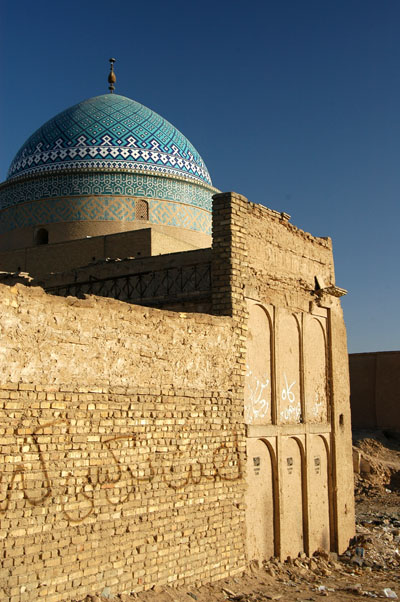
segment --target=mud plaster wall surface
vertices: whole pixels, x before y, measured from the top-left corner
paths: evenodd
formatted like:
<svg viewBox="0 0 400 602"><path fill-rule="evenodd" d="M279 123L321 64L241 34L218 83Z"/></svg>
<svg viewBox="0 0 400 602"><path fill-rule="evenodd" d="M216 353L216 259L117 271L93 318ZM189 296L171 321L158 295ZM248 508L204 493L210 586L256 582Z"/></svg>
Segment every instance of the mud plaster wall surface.
<svg viewBox="0 0 400 602"><path fill-rule="evenodd" d="M220 389L230 387L229 354L233 345L233 331L228 318L168 312L126 304L114 300L92 297L84 301L71 297L66 299L45 294L40 288L27 289L21 285L10 288L0 285L1 320L0 327L0 377L2 381L37 383L67 383L79 386L101 385L126 386L173 386L177 388Z"/></svg>
<svg viewBox="0 0 400 602"><path fill-rule="evenodd" d="M246 223L246 227L248 235L246 239L248 251L248 271L246 287L246 295L252 298L262 299L266 297L271 303L271 297L284 306L308 310L308 305L310 298L309 291L315 289L315 277L318 277L321 287L335 284L331 242L330 239L317 238L296 228L286 220L280 219L278 214L263 207L249 203ZM307 299L303 298L306 292Z"/></svg>
<svg viewBox="0 0 400 602"><path fill-rule="evenodd" d="M250 314L247 355L248 363L247 392L251 392L253 400L262 396L266 407L271 404L277 407L263 417L260 408L256 407L257 417L252 419L252 423L271 422L275 413L280 423L299 423L303 422L326 423L329 415L327 388L328 352L329 343L328 339L327 308L317 307L315 293L316 277L321 287L334 284L334 274L331 244L329 240L316 238L298 229L273 211L249 203L245 222L248 253L248 268L246 286ZM254 303L262 303L263 310ZM264 354L258 351L264 346Z"/></svg>
<svg viewBox="0 0 400 602"><path fill-rule="evenodd" d="M278 425L281 414L283 395L287 400L294 389L291 385L302 374L304 379L303 390L305 411L302 417L288 422L301 422L298 427L307 429L307 424L327 420L330 424L332 486L329 494L332 512L332 527L333 547L339 551L344 551L354 533L354 503L351 440L351 423L349 397L349 376L347 364L347 343L342 311L339 299L324 293L319 300L315 294L316 278L321 289L335 284L331 239L317 238L296 228L279 214L264 207L248 203L241 234L245 237L247 248L247 268L245 276L245 294L251 304L260 303L270 315L273 334L270 338L271 354L275 353L276 389ZM324 366L321 350L321 370L316 366L315 357L317 350L314 337L307 338L308 325L317 321L322 327L326 344L327 408L314 417L313 404L308 404L308 399L315 400L315 392L312 388ZM281 323L294 314L299 324L298 336L288 337ZM294 356L298 369L298 375L290 378L285 367ZM260 384L256 393L257 409L260 405ZM296 428L295 424L288 424L287 429ZM270 418L266 415L263 422L267 422ZM267 382L260 379L261 386Z"/></svg>
<svg viewBox="0 0 400 602"><path fill-rule="evenodd" d="M385 352L350 354L349 358L351 389L351 405L353 428L387 428L400 429L400 408L398 391L400 387L400 350L399 351Z"/></svg>
<svg viewBox="0 0 400 602"><path fill-rule="evenodd" d="M0 432L0 557L0 597L15 602L37 599L56 601L82 598L89 593L118 592L147 589L155 584L205 582L234 573L244 566L244 519L242 470L244 453L243 409L229 383L234 361L232 326L230 318L177 314L127 305L116 301L93 298L83 301L46 296L40 289L27 289L20 285L10 288L1 285L0 392L1 421Z"/></svg>

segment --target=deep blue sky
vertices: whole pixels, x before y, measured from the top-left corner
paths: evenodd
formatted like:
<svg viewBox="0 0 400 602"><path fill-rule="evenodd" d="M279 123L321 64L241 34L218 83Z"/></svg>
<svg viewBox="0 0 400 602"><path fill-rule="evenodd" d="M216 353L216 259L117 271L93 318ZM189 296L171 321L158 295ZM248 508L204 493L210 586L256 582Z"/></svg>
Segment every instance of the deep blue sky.
<svg viewBox="0 0 400 602"><path fill-rule="evenodd" d="M26 138L45 121L67 107L86 98L107 92L108 57L116 57L117 93L136 99L164 116L187 136L204 158L215 186L222 190L234 190L261 204L292 214L292 223L314 234L333 237L337 284L350 292L343 300L350 352L400 349L399 221L400 111L400 2L396 0L356 0L194 1L76 0L23 0L18 2L2 1L0 5L1 82L0 179L4 180L9 163Z"/></svg>

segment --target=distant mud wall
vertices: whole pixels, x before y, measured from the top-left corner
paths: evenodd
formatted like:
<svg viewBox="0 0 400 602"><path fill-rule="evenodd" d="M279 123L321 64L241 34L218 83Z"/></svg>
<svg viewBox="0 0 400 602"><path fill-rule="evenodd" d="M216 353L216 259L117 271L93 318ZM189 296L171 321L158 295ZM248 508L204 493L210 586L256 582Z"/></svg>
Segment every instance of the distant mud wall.
<svg viewBox="0 0 400 602"><path fill-rule="evenodd" d="M354 428L369 429L367 428L378 429L386 428L400 430L400 403L399 399L400 383L400 351L393 351L389 352L359 353L349 355L351 391L351 403L352 423Z"/></svg>
<svg viewBox="0 0 400 602"><path fill-rule="evenodd" d="M160 584L180 584L210 581L241 570L244 565L244 534L243 475L244 443L241 406L231 384L235 360L234 336L231 318L191 315L149 309L98 298L83 300L48 296L41 290L17 285L11 288L0 285L0 408L0 486L1 546L0 597L16 602L37 599L55 601L79 599L90 593L139 591Z"/></svg>

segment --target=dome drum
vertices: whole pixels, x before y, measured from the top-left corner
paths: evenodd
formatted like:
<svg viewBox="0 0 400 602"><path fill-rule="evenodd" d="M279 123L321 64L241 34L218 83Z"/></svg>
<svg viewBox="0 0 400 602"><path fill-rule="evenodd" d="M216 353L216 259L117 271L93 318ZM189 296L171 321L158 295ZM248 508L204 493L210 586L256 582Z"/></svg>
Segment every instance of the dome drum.
<svg viewBox="0 0 400 602"><path fill-rule="evenodd" d="M0 250L28 247L35 245L35 230L39 227L46 227L49 231L49 242L60 242L64 240L103 235L145 227L160 226L171 236L182 237L184 229L191 233L189 238L194 246L210 246L211 237L211 217L209 211L181 203L160 200L117 196L78 196L53 199L46 199L9 207L0 212ZM143 218L143 202L147 205L146 219Z"/></svg>

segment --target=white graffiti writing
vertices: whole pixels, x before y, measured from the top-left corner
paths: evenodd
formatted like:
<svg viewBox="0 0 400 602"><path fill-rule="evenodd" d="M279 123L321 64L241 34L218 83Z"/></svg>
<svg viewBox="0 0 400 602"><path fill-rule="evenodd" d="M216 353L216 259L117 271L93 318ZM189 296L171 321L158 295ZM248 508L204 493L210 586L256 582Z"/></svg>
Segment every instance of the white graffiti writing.
<svg viewBox="0 0 400 602"><path fill-rule="evenodd" d="M296 384L296 381L293 381L289 386L286 374L284 373L285 386L282 390L282 400L286 402L286 398L290 403L295 403L295 396L293 392L291 391L292 387Z"/></svg>
<svg viewBox="0 0 400 602"><path fill-rule="evenodd" d="M246 380L246 385L247 393L246 395L247 401L245 405L245 423L250 424L255 420L261 418L261 419L266 417L270 408L270 403L268 399L266 399L266 394L270 381L266 375L263 376L261 380L256 377L247 365Z"/></svg>
<svg viewBox="0 0 400 602"><path fill-rule="evenodd" d="M281 393L281 397L282 401L290 403L280 412L281 420L285 422L300 422L301 414L301 407L300 402L296 402L296 398L294 393L292 389L296 383L294 380L289 386L289 382L285 373L283 375L285 383Z"/></svg>

